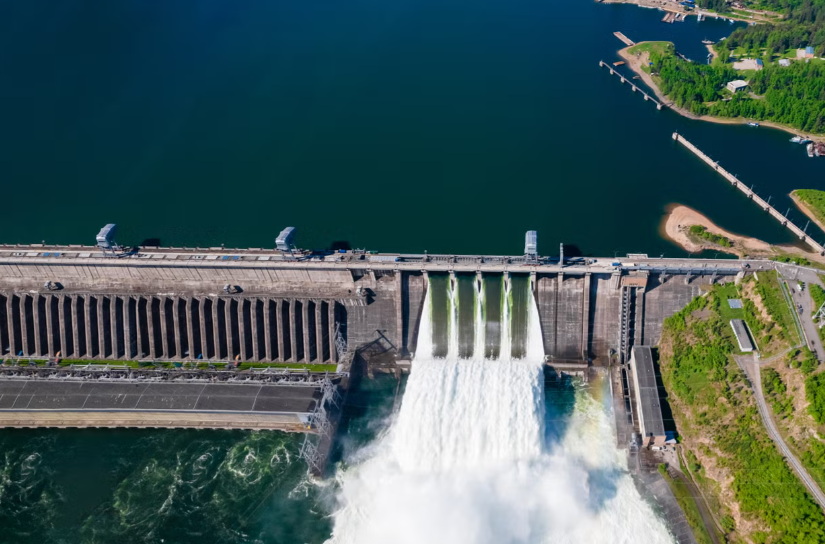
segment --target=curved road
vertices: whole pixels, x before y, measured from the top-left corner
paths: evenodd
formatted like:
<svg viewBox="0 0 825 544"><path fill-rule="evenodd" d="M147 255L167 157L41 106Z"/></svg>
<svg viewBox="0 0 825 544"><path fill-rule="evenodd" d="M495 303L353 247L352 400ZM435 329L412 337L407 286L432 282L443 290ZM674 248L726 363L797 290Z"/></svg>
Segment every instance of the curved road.
<svg viewBox="0 0 825 544"><path fill-rule="evenodd" d="M770 437L779 449L821 508L825 509L825 496L817 484L807 472L799 461L791 451L779 433L772 419L763 395L759 364L749 357L737 356L735 358L740 367L745 371L751 381L759 412Z"/></svg>

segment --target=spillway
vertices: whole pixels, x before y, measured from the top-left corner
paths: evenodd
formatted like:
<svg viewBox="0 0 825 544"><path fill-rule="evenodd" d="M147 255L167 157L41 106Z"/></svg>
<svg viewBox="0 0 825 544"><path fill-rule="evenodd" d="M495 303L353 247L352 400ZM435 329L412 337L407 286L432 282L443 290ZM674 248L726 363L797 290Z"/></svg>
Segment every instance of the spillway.
<svg viewBox="0 0 825 544"><path fill-rule="evenodd" d="M653 544L673 542L667 528L636 489L616 448L607 408L583 388L544 395L542 328L528 276L474 281L459 277L431 277L418 335L418 347L400 410L383 435L356 455L349 467L339 471L339 507L336 514L331 544L414 543L628 543L643 540Z"/></svg>

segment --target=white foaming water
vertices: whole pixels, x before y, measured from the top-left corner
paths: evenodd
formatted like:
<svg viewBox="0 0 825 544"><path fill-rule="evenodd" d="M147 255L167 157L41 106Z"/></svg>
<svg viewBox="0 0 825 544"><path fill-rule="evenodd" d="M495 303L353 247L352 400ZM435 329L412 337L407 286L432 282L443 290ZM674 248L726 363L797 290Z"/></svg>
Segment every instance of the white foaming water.
<svg viewBox="0 0 825 544"><path fill-rule="evenodd" d="M560 443L545 445L543 350L538 314L530 295L527 350L525 358L516 361L510 357L509 303L503 303L501 354L499 360L483 360L483 326L477 318L474 359L458 359L456 305L453 297L449 354L446 359L432 358L432 323L429 311L423 312L416 356L400 410L389 431L361 453L363 460L341 474L340 508L336 514L331 544L457 544L634 543L643 540L649 544L672 543L668 530L638 493L622 465L622 455L613 446L612 424L604 408L582 389L576 392L575 411L565 419L566 429Z"/></svg>

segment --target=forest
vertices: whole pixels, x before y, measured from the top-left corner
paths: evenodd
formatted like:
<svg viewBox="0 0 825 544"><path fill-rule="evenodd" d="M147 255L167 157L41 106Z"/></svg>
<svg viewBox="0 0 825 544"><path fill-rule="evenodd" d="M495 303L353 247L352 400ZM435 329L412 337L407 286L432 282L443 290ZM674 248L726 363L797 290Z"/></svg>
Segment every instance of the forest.
<svg viewBox="0 0 825 544"><path fill-rule="evenodd" d="M772 121L789 125L806 132L825 133L825 64L796 62L787 67L772 64L757 72L749 81L751 90L756 97L748 93L738 93L731 98L725 88L725 83L742 77L728 64L703 65L685 61L671 54L650 51L651 71L659 76L661 89L677 106L687 109L695 115L712 115L726 117L740 117Z"/></svg>
<svg viewBox="0 0 825 544"><path fill-rule="evenodd" d="M817 57L825 56L825 1L821 0L761 0L758 4L749 7L774 11L784 14L785 19L775 24L760 24L738 29L724 42L717 45L730 49L735 49L740 46L750 50L755 49L766 48L768 55L782 54L787 50L813 46ZM709 5L708 9L719 10L719 5L725 3L721 0L700 0L700 6L704 3Z"/></svg>

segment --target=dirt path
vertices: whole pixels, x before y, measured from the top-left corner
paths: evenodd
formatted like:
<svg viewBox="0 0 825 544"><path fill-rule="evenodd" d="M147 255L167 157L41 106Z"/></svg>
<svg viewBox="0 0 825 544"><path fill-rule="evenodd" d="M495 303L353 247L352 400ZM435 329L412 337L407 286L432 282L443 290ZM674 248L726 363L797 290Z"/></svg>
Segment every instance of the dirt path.
<svg viewBox="0 0 825 544"><path fill-rule="evenodd" d="M641 68L649 63L649 56L646 51L635 55L628 53L629 46L618 51L619 56L626 61L627 65L652 89L659 100L668 107L683 116L692 119L721 124L741 125L749 120L745 118L725 118L706 115L695 115L688 110L677 106L666 96L660 91L658 86L651 76ZM779 129L793 135L799 135L812 140L825 142L825 135L807 134L793 127L775 122L759 120L759 125Z"/></svg>

